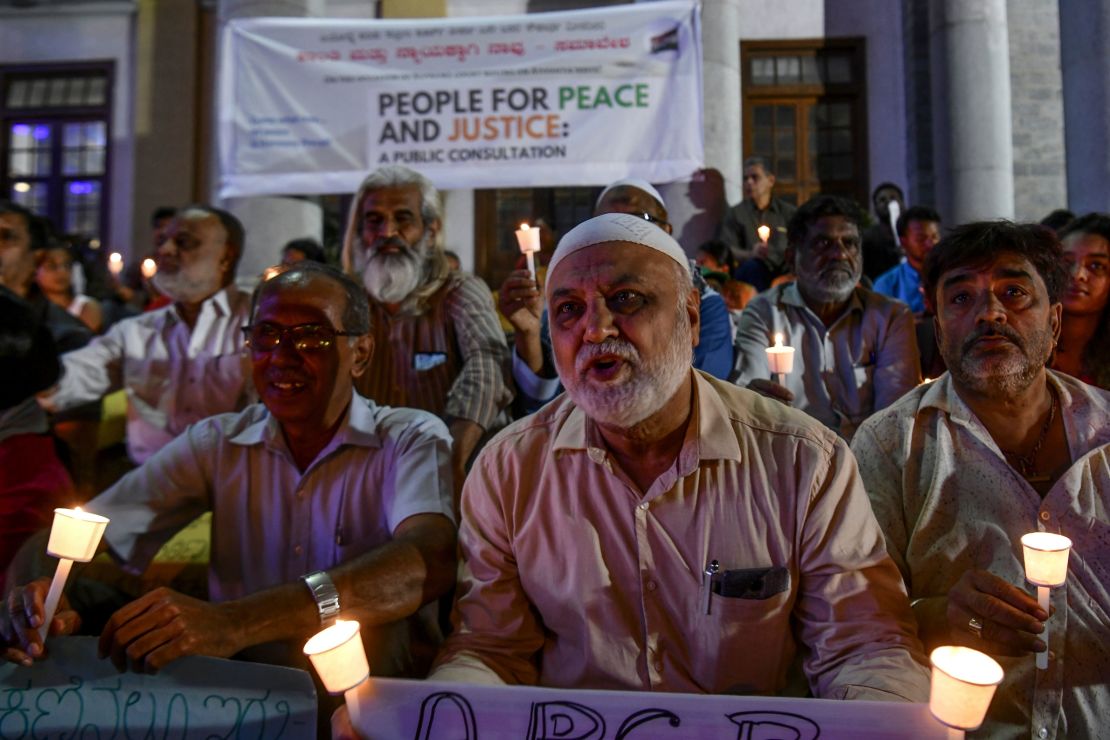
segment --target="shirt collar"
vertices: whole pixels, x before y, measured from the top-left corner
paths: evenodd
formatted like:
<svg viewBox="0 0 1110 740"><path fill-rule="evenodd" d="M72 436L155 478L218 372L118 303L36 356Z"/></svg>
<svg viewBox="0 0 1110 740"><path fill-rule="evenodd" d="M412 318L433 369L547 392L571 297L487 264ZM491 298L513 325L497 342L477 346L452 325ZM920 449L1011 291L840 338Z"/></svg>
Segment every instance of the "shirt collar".
<svg viewBox="0 0 1110 740"><path fill-rule="evenodd" d="M694 379L694 415L697 425L696 436L688 433L679 456L684 459L690 449L696 449L696 460L730 459L737 462L741 461L741 451L732 426L728 410L713 387L700 371L692 371ZM575 405L557 433L553 443L553 452L557 454L561 450L584 450L596 463L604 460L607 453L597 425L590 419L581 408Z"/></svg>
<svg viewBox="0 0 1110 740"><path fill-rule="evenodd" d="M783 304L797 307L805 309L813 313L804 299L801 294L796 281L794 281L785 286L781 296L781 300ZM856 287L849 296L847 310L863 312L864 308L863 296L860 288Z"/></svg>
<svg viewBox="0 0 1110 740"><path fill-rule="evenodd" d="M215 293L202 301L200 310L197 315L203 315L208 307L216 312L217 316L229 316L231 313L231 305L230 298L231 292L237 289L233 283L219 290ZM181 318L176 303L171 305L170 309L166 314L174 321L180 321Z"/></svg>
<svg viewBox="0 0 1110 740"><path fill-rule="evenodd" d="M352 390L352 398L344 417L331 441L321 452L321 456L343 445L379 448L382 446L381 437L378 432L377 407L374 402L361 396ZM262 444L271 449L286 450L285 440L279 424L265 407L258 420L250 424L233 437L229 438L230 443L246 446Z"/></svg>
<svg viewBox="0 0 1110 740"><path fill-rule="evenodd" d="M974 415L970 408L955 389L950 372L945 372L940 378L930 384L922 396L919 408L933 407L949 415L952 419L966 424L970 423ZM1060 379L1055 372L1050 369L1046 372L1048 382L1058 395L1061 408L1070 409L1075 405L1075 400L1067 387Z"/></svg>

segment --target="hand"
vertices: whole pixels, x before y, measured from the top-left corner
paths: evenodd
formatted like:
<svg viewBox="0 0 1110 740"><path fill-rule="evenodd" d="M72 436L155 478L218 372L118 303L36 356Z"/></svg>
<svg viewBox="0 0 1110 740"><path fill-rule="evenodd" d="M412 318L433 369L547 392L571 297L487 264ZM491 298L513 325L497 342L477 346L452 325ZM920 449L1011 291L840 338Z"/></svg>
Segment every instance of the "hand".
<svg viewBox="0 0 1110 740"><path fill-rule="evenodd" d="M350 718L350 714L346 704L342 704L332 715L331 721L332 735L332 740L361 740L361 737L352 725Z"/></svg>
<svg viewBox="0 0 1110 740"><path fill-rule="evenodd" d="M1047 648L1045 643L1036 636L1045 630L1043 622L1049 617L1039 606L1034 597L985 570L970 570L965 572L949 592L947 603L947 619L952 640L997 655L1020 656L1033 652L1044 652ZM982 637L978 638L969 628L969 620L976 617L982 624Z"/></svg>
<svg viewBox="0 0 1110 740"><path fill-rule="evenodd" d="M30 666L33 660L44 657L44 646L38 630L44 619L44 602L51 583L50 578L41 578L21 587L14 587L9 591L6 608L0 612L0 639L5 644L4 660ZM63 594L51 623L48 635L52 636L72 634L80 625L80 616L70 608L67 600Z"/></svg>
<svg viewBox="0 0 1110 740"><path fill-rule="evenodd" d="M757 378L749 382L747 388L751 390L789 405L794 399L794 394L784 386L770 380Z"/></svg>
<svg viewBox="0 0 1110 740"><path fill-rule="evenodd" d="M129 663L136 672L155 672L172 661L188 655L204 655L214 657L230 657L242 649L238 636L242 621L231 616L225 606L196 599L165 588L159 588L146 594L115 612L106 625L99 641L99 657L109 657L119 671L126 670Z"/></svg>
<svg viewBox="0 0 1110 740"><path fill-rule="evenodd" d="M539 334L542 309L542 298L535 280L527 270L516 270L507 277L498 293L498 307L501 313L513 326L517 332Z"/></svg>

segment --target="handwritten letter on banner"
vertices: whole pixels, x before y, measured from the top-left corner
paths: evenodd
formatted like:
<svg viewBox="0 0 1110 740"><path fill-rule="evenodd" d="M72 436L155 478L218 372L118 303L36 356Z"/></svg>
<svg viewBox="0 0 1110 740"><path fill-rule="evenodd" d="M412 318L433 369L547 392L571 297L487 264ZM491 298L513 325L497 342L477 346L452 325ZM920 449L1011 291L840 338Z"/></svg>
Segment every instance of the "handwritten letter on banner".
<svg viewBox="0 0 1110 740"><path fill-rule="evenodd" d="M933 718L925 704L724 696L605 691L574 691L524 687L493 687L373 678L359 688L360 734L372 740L546 740L564 739L591 740L838 740L944 740L948 730Z"/></svg>
<svg viewBox="0 0 1110 740"><path fill-rule="evenodd" d="M0 664L0 738L97 738L101 740L133 738L265 738L269 740L309 740L316 736L316 696L311 677L301 670L210 658L186 658L175 662L154 676L117 672L110 661L97 659L97 639L88 636L50 640L50 657L30 667Z"/></svg>
<svg viewBox="0 0 1110 740"><path fill-rule="evenodd" d="M590 10L497 17L399 21L302 18L243 19L229 22L222 38L219 105L221 196L353 192L366 173L382 164L402 164L422 171L443 189L603 184L631 174L658 183L686 177L703 164L700 31L697 4L685 1L642 3Z"/></svg>

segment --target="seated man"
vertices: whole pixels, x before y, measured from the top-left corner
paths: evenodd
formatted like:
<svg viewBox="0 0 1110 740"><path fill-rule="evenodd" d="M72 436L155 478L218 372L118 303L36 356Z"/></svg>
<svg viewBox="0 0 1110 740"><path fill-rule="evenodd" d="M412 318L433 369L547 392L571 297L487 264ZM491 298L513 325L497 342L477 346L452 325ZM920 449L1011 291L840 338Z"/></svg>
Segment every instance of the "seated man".
<svg viewBox="0 0 1110 740"><path fill-rule="evenodd" d="M552 364L547 315L543 313L543 302L535 279L525 269L510 273L499 292L500 310L514 327L513 376L524 402L524 409L530 413L562 391ZM699 273L690 272L701 297L701 321L699 342L693 353L693 366L722 379L727 378L733 363L732 325L727 307L722 296L708 286ZM610 184L600 195L594 209L595 216L607 213L629 213L655 224L668 234L673 232L662 197L652 185L638 178L626 178Z"/></svg>
<svg viewBox="0 0 1110 740"><path fill-rule="evenodd" d="M926 309L920 276L925 259L940 237L940 217L934 209L915 205L899 216L896 226L897 235L905 256L899 264L879 276L874 283L875 292L900 300L907 304L915 315L922 315Z"/></svg>
<svg viewBox="0 0 1110 740"><path fill-rule="evenodd" d="M251 646L278 641L302 642L339 612L361 622L376 675L419 675L405 630L419 624L407 619L454 584L455 538L448 467L449 437L443 423L427 412L378 406L352 391L354 379L365 369L372 352L367 301L362 287L332 268L308 261L274 277L259 288L251 325L247 327L254 382L262 402L235 414L217 415L194 425L86 507L111 519L104 538L109 551L129 570L142 573L164 541L206 509L212 511L212 552L209 573L209 603L162 588L148 593L115 612L101 635L100 648L118 665L153 671L183 655L231 656ZM48 581L40 579L10 593L0 619L7 659L28 662L44 653L38 633ZM45 541L41 537L25 545L9 580L26 584ZM73 631L77 615L64 611L49 625L53 635Z"/></svg>
<svg viewBox="0 0 1110 740"><path fill-rule="evenodd" d="M1105 444L1110 443L1110 394L1046 367L1060 332L1061 296L1068 282L1061 250L1052 233L1037 226L1000 223L966 224L941 241L926 260L924 276L927 293L935 299L937 335L949 372L933 383L919 387L862 425L852 442L872 505L913 600L922 639L928 648L943 644L965 644L998 656L1006 675L993 700L984 729L990 737L1092 737L1104 726L1110 711L1106 666L1110 664L1110 636L1106 538L1110 528L1110 483ZM1048 616L1027 591L1020 536L1036 530L1066 534L1074 543L1065 586L1052 590L1053 614L1047 639L1042 633ZM1049 651L1049 670L1036 671L1032 652Z"/></svg>
<svg viewBox="0 0 1110 740"><path fill-rule="evenodd" d="M787 236L797 281L775 287L753 299L743 312L737 332L737 384L793 404L850 441L858 424L873 413L889 405L920 382L919 358L912 314L904 304L858 286L862 270L859 229L860 211L850 200L819 194L802 205L790 220ZM785 386L770 380L766 349L774 344L776 334L782 334L786 345L795 347L793 371L784 378Z"/></svg>
<svg viewBox="0 0 1110 740"><path fill-rule="evenodd" d="M131 460L139 465L193 423L211 415L241 409L247 401L246 365L239 328L246 322L250 298L232 284L243 246L244 230L232 214L200 204L185 208L165 232L154 256L158 268L152 283L174 301L172 305L118 322L83 348L63 355L64 374L57 391L42 401L47 410L57 411L95 400L123 387L128 393L127 447Z"/></svg>
<svg viewBox="0 0 1110 740"><path fill-rule="evenodd" d="M699 297L691 285L688 259L671 236L634 215L608 213L585 222L563 237L550 263L546 287L556 365L567 392L532 416L514 423L485 447L466 482L462 498L461 564L453 631L438 657L433 679L604 689L773 694L786 689L788 670L799 652L813 693L819 697L924 700L929 683L906 599L844 442L802 413L691 368L688 357L697 340Z"/></svg>

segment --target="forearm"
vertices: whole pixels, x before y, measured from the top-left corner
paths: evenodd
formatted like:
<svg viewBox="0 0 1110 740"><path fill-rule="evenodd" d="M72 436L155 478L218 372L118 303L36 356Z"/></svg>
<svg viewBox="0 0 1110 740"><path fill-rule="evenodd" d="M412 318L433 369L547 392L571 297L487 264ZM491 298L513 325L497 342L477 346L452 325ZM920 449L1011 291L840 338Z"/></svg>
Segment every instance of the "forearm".
<svg viewBox="0 0 1110 740"><path fill-rule="evenodd" d="M464 471L466 463L470 458L479 443L484 432L483 428L475 422L468 419L457 418L450 423L449 430L453 441L452 446L452 468L457 473ZM457 490L461 485L462 481L458 480L454 482Z"/></svg>
<svg viewBox="0 0 1110 740"><path fill-rule="evenodd" d="M514 334L514 347L518 356L535 374L540 374L544 366L542 349L539 331L518 330Z"/></svg>
<svg viewBox="0 0 1110 740"><path fill-rule="evenodd" d="M950 634L947 616L947 597L940 596L916 599L912 603L913 612L918 624L918 635L927 653L936 647L950 642Z"/></svg>

